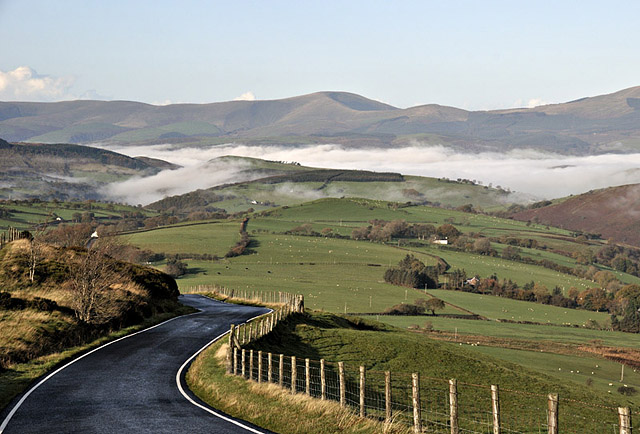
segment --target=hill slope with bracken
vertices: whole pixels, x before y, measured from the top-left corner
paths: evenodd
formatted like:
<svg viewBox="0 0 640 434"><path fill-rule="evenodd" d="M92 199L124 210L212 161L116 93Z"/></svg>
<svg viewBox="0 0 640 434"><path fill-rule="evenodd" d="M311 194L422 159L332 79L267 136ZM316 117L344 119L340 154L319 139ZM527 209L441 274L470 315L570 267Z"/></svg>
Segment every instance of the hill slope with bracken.
<svg viewBox="0 0 640 434"><path fill-rule="evenodd" d="M418 143L449 146L466 151L502 151L511 149L528 148L579 155L607 152L633 152L640 146L640 86L610 94L580 99L575 101L538 107L490 111L470 111L433 104L401 109L351 93L343 92L322 92L276 100L252 101L234 101L205 104L177 104L162 106L123 101L72 101L53 103L0 102L0 136L11 141L86 143L99 142L129 144L179 143L194 145L212 145L231 142L250 144L285 144L334 143L352 146L399 146Z"/></svg>
<svg viewBox="0 0 640 434"><path fill-rule="evenodd" d="M531 209L515 214L514 218L525 221L532 220L567 229L600 234L603 238L633 245L640 246L640 184L632 184L593 191L569 198L559 203L536 209Z"/></svg>
<svg viewBox="0 0 640 434"><path fill-rule="evenodd" d="M100 199L98 191L101 185L135 176L149 176L166 169L174 169L179 166L159 160L144 158L134 158L106 150L79 145L67 144L27 144L21 143L13 144L0 139L0 198L11 198L15 199L37 197L41 199L55 198L60 199Z"/></svg>

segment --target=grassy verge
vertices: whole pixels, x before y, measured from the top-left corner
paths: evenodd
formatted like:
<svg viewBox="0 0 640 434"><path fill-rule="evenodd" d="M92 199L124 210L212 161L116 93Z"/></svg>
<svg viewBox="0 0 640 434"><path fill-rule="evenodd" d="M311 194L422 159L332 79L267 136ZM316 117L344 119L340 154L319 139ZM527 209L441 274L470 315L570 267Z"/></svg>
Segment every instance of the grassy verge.
<svg viewBox="0 0 640 434"><path fill-rule="evenodd" d="M227 346L221 340L204 352L195 360L187 374L187 382L192 391L210 405L230 415L247 421L275 432L284 434L295 433L381 433L410 433L407 427L396 425L386 425L367 419L361 419L352 412L341 408L337 402L322 401L299 394L294 395L275 385L261 384L225 374L224 357Z"/></svg>
<svg viewBox="0 0 640 434"><path fill-rule="evenodd" d="M24 391L39 378L74 358L90 350L126 335L160 323L173 317L193 312L193 309L183 305L176 311L169 313L164 313L148 318L140 324L115 331L107 335L86 344L68 348L63 351L36 358L26 363L15 364L8 369L0 373L0 412L11 402L11 400Z"/></svg>

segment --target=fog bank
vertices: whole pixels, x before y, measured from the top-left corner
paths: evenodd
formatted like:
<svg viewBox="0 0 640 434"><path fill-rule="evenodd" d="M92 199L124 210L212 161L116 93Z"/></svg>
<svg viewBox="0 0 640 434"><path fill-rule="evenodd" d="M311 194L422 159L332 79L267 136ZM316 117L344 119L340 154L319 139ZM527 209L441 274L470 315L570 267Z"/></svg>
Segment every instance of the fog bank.
<svg viewBox="0 0 640 434"><path fill-rule="evenodd" d="M594 189L623 184L640 183L640 154L609 154L594 156L565 156L529 150L516 150L503 153L488 153L470 154L455 152L443 146L424 147L419 145L392 149L347 149L339 145L330 144L299 147L275 146L253 146L229 144L204 148L181 148L170 145L160 145L137 147L109 147L109 149L132 156L146 156L166 160L186 167L175 171L165 171L153 177L131 180L110 186L107 193L131 203L148 203L164 196L177 194L230 182L239 182L238 172L246 168L220 163L206 163L213 158L229 155L242 156L281 161L296 161L303 165L322 168L355 169L398 172L407 175L469 179L548 199L581 193Z"/></svg>

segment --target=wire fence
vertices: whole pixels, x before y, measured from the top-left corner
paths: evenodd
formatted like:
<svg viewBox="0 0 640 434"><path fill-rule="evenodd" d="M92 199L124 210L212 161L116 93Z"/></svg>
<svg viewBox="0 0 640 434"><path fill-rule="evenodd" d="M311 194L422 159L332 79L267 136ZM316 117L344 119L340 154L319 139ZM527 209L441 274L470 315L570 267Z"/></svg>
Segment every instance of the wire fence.
<svg viewBox="0 0 640 434"><path fill-rule="evenodd" d="M414 427L414 432L443 433L494 433L541 434L574 433L631 434L631 415L627 408L599 406L569 399L561 400L555 395L546 395L501 389L497 386L487 386L421 376L417 373L409 374L370 370L322 360L315 360L234 347L230 372L256 382L277 384L293 393L301 393L317 399L335 401L363 416L382 422L403 424Z"/></svg>
<svg viewBox="0 0 640 434"><path fill-rule="evenodd" d="M275 354L246 348L247 344L271 332L277 324L291 314L304 312L304 296L277 292L237 291L215 288L214 292L229 298L241 298L264 303L277 303L274 311L250 322L231 327L227 357L227 371L252 381L277 384L293 393L301 393L317 399L335 401L344 407L352 409L361 416L387 423L410 425L415 433L526 434L632 434L632 416L640 413L632 413L628 407L608 407L560 397L555 394L542 394L501 388L497 385L486 385L422 376L418 373L403 373L369 370L362 366L354 366L323 360L316 360L281 354Z"/></svg>

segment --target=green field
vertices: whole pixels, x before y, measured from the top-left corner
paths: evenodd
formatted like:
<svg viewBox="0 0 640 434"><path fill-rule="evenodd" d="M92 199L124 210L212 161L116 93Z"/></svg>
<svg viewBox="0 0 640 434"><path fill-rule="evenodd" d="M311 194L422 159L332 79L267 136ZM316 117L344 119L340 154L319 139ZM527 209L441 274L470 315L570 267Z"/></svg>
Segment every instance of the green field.
<svg viewBox="0 0 640 434"><path fill-rule="evenodd" d="M508 320L571 325L576 324L581 326L590 320L594 320L602 324L606 324L610 316L606 313L575 309L570 309L536 303L516 300L488 295L475 294L460 291L442 290L429 290L428 293L449 303L472 311L489 319L504 319Z"/></svg>
<svg viewBox="0 0 640 434"><path fill-rule="evenodd" d="M146 231L133 233L123 236L128 242L141 248L168 254L185 253L208 254L223 257L240 238L239 232L240 223L236 221L208 221L210 222L180 224Z"/></svg>
<svg viewBox="0 0 640 434"><path fill-rule="evenodd" d="M584 327L570 327L554 325L545 325L508 323L491 320L486 321L480 320L466 320L436 316L391 316L380 315L367 317L396 327L405 328L416 325L422 327L426 322L430 322L435 330L444 331L452 333L456 332L462 335L475 335L509 339L519 339L535 341L549 341L575 345L590 345L596 341L606 346L616 346L636 348L640 349L640 335L613 331L588 329Z"/></svg>

